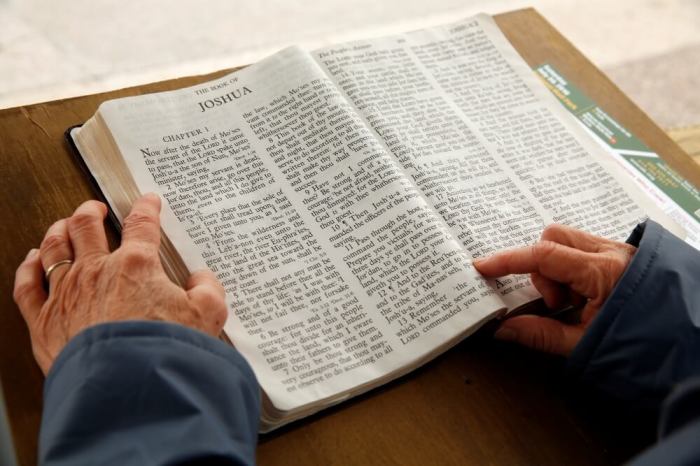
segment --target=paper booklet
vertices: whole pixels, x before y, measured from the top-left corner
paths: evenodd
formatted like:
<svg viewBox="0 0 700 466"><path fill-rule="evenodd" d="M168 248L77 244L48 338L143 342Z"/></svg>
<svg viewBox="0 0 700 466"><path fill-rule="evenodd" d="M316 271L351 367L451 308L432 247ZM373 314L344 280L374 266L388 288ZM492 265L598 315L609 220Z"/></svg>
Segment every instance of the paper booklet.
<svg viewBox="0 0 700 466"><path fill-rule="evenodd" d="M487 281L474 270L471 260L498 250L535 243L547 224L562 223L622 241L637 223L650 216L674 231L679 231L630 181L541 84L489 16L481 15L452 24L399 35L332 46L309 52L294 46L222 78L184 89L106 101L86 124L69 133L116 217L121 221L139 194L158 191L164 200L162 262L172 279L182 284L190 271L206 267L215 272L227 290L229 317L224 330L252 367L265 394L261 430L265 432L380 385L415 368L448 349L489 320L526 305L540 297L525 275Z"/></svg>

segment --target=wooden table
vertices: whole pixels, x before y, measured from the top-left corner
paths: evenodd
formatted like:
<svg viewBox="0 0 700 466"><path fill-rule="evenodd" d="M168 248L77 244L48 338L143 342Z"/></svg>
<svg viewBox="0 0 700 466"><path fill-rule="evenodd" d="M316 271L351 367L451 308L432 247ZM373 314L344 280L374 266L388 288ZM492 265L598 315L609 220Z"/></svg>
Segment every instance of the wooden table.
<svg viewBox="0 0 700 466"><path fill-rule="evenodd" d="M666 132L688 155L692 157L697 164L700 164L700 125L695 125L686 127L666 129Z"/></svg>
<svg viewBox="0 0 700 466"><path fill-rule="evenodd" d="M620 463L654 440L654 425L637 422L612 406L603 406L566 386L562 375L563 361L490 340L486 332L481 332L425 367L389 385L260 439L258 451L260 464L312 464L335 465L366 464L480 464L595 465ZM190 77L105 93L0 111L0 191L3 199L0 208L2 243L0 249L2 310L0 314L0 374L19 458L22 464L36 463L37 434L40 422L43 377L34 362L26 327L11 297L14 270L30 248L38 246L46 228L58 218L69 216L75 207L95 194L72 158L62 137L65 129L88 119L102 101L117 97L178 88L213 78L223 72L206 76ZM531 65L550 62L627 127L699 187L700 169L662 131L532 9L499 15L496 19L502 30ZM116 245L116 234L110 230L111 243Z"/></svg>

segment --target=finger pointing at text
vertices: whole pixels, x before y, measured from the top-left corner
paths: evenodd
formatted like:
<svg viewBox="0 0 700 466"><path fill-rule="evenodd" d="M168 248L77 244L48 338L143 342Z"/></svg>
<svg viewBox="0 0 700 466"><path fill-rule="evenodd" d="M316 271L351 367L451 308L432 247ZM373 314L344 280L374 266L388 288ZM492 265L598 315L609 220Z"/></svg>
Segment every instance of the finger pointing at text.
<svg viewBox="0 0 700 466"><path fill-rule="evenodd" d="M530 246L500 252L486 258L475 260L474 265L480 273L487 277L497 277L505 275L529 273L534 285L543 296L546 305L554 310L580 300L585 302L580 323L575 325L566 324L551 318L530 315L518 316L505 320L496 332L496 338L513 341L538 350L568 356L579 341L593 318L598 312L620 278L636 250L633 246L599 237L562 225L551 225L544 230L540 241Z"/></svg>

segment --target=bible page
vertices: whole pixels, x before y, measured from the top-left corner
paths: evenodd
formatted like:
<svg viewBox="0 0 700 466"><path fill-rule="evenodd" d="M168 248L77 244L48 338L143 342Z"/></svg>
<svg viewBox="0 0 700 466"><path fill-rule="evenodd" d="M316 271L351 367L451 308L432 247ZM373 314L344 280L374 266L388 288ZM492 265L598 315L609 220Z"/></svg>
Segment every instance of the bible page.
<svg viewBox="0 0 700 466"><path fill-rule="evenodd" d="M618 170L553 98L502 34L490 17L481 15L455 24L384 38L361 41L324 48L313 52L316 59L391 151L407 173L443 218L471 257L480 257L499 250L534 243L548 223L562 223L613 239L623 240L647 214L668 225L668 221ZM512 309L539 296L525 275L518 275L494 281L494 286Z"/></svg>
<svg viewBox="0 0 700 466"><path fill-rule="evenodd" d="M100 111L124 157L141 192L158 191L167 202L162 216L164 229L191 271L205 265L215 272L226 288L230 314L225 329L237 347L251 364L265 392L278 410L289 410L335 396L389 374L422 357L503 309L504 305L487 283L474 272L467 255L395 160L307 52L292 47L254 65L214 81L178 91L122 99L102 104Z"/></svg>

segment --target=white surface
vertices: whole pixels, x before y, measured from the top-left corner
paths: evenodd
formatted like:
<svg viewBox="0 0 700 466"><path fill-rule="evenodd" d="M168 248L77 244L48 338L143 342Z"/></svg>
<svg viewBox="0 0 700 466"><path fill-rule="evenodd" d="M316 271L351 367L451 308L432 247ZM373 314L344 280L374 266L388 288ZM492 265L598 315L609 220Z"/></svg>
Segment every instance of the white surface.
<svg viewBox="0 0 700 466"><path fill-rule="evenodd" d="M310 48L343 41L404 31L452 21L482 11L492 14L533 5L602 69L617 69L630 62L646 62L681 49L700 45L700 1L696 0L492 0L326 0L322 2L282 0L232 1L228 0L190 1L164 0L141 1L81 0L0 0L0 108L102 91L185 75L205 73L255 61L288 45L300 44ZM669 70L677 80L699 75L696 62ZM632 76L615 76L622 88L643 89L637 82L644 78L643 71Z"/></svg>

